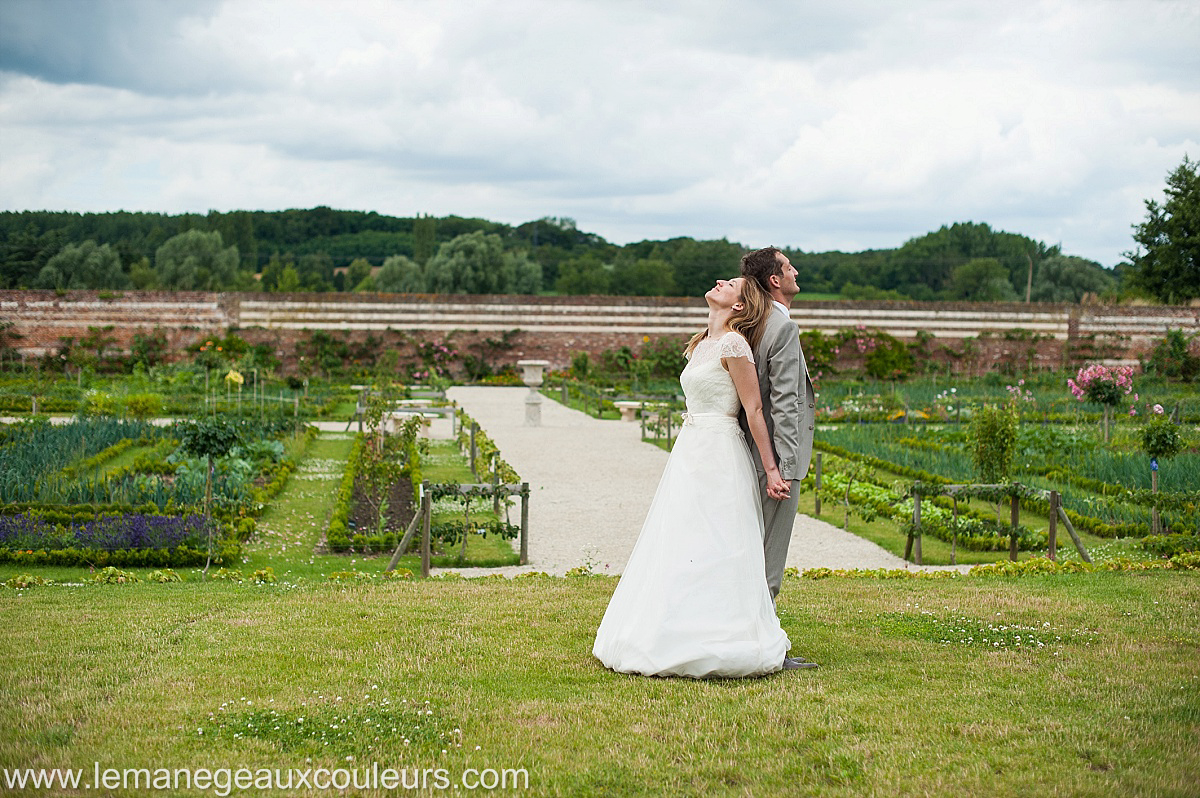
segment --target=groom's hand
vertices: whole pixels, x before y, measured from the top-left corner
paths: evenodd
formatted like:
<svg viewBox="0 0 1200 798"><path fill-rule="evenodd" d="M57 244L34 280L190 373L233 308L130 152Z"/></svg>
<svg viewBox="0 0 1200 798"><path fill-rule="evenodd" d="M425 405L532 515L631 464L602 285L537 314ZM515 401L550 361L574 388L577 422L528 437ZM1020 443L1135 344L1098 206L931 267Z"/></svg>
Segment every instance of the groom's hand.
<svg viewBox="0 0 1200 798"><path fill-rule="evenodd" d="M790 482L778 477L769 481L767 492L769 497L777 501L785 499L790 496Z"/></svg>

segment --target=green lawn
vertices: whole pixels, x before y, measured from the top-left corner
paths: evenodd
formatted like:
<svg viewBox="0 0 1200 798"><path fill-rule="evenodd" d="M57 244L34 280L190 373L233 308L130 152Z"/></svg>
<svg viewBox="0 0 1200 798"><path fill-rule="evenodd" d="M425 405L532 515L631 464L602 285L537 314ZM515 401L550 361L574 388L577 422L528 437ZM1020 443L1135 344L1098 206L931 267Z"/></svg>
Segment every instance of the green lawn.
<svg viewBox="0 0 1200 798"><path fill-rule="evenodd" d="M353 441L352 434L322 433L308 445L298 469L290 475L283 489L268 506L259 520L255 537L244 546L243 569L256 570L272 566L277 577L292 580L303 578L320 579L333 572L345 570L353 559L356 566L359 558L340 554L314 554L326 528L336 501L338 488Z"/></svg>
<svg viewBox="0 0 1200 798"><path fill-rule="evenodd" d="M466 769L526 769L532 795L1079 796L1194 796L1200 764L1200 573L1154 572L953 580L786 580L778 608L796 653L820 662L822 668L741 681L653 679L609 673L590 656L591 639L616 581L608 577L453 580L341 586L310 581L257 587L225 583L0 589L0 610L8 620L0 670L0 767L85 768L161 768L444 768L453 784ZM304 729L321 726L327 745Z"/></svg>
<svg viewBox="0 0 1200 798"><path fill-rule="evenodd" d="M111 459L96 467L84 471L77 476L81 479L93 479L102 477L106 474L132 465L139 456L149 453L154 447L154 443L142 446L133 445Z"/></svg>

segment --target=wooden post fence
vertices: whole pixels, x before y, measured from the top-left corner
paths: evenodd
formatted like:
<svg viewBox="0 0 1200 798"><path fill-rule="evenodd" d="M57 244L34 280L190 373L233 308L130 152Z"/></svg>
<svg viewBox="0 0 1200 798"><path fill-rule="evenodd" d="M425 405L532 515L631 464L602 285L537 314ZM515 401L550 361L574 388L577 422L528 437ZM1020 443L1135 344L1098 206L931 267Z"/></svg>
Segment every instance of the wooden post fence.
<svg viewBox="0 0 1200 798"><path fill-rule="evenodd" d="M419 510L410 523L403 537L395 549L386 571L393 571L413 538L418 524L421 529L421 541L420 548L422 577L429 577L431 568L431 530L432 502L429 480L421 482L421 492ZM498 483L460 484L456 486L462 492L477 495L476 491L485 489L497 497L517 494L521 495L520 565L528 564L529 504L529 483Z"/></svg>
<svg viewBox="0 0 1200 798"><path fill-rule="evenodd" d="M529 517L529 482L523 482L520 487L521 489L521 526L520 549L520 558L519 562L522 566L528 564L528 539Z"/></svg>
<svg viewBox="0 0 1200 798"><path fill-rule="evenodd" d="M1049 504L1048 548L1047 555L1052 561L1057 559L1057 525L1059 521L1065 526L1081 558L1089 564L1092 560L1073 526L1062 504L1061 495L1056 491L1037 491ZM907 539L904 556L905 560L921 565L921 495L914 493L913 523ZM951 564L955 564L958 521L958 493L967 488L1023 488L1018 482L1011 485L945 485L936 490L938 494L951 496L953 500L953 519ZM1010 499L1010 524L1009 559L1014 562L1018 560L1019 540L1020 494L1014 491Z"/></svg>
<svg viewBox="0 0 1200 798"><path fill-rule="evenodd" d="M918 565L922 564L920 527L921 521L921 495L914 492L913 527L907 538L904 559L907 561L911 560ZM915 559L913 557L915 547Z"/></svg>
<svg viewBox="0 0 1200 798"><path fill-rule="evenodd" d="M956 495L952 497L953 503L953 512L952 521L953 525L952 534L951 565L956 565L956 550L958 523L958 499Z"/></svg>
<svg viewBox="0 0 1200 798"><path fill-rule="evenodd" d="M494 487L493 492L493 512L498 516L500 511L500 491L498 490L500 483L500 476L498 472L497 456L493 455L491 462L492 483Z"/></svg>
<svg viewBox="0 0 1200 798"><path fill-rule="evenodd" d="M1048 537L1048 550L1047 555L1050 560L1056 561L1057 557L1057 531L1058 513L1061 501L1058 491L1051 491L1049 498L1050 503Z"/></svg>
<svg viewBox="0 0 1200 798"><path fill-rule="evenodd" d="M431 532L431 508L430 483L426 479L422 484L421 506L422 528L421 557L421 567L422 577L427 578L430 574L431 546L430 536Z"/></svg>
<svg viewBox="0 0 1200 798"><path fill-rule="evenodd" d="M1018 496L1014 494L1010 499L1011 505L1010 549L1010 561L1016 562L1018 558L1019 519L1020 513L1020 500Z"/></svg>
<svg viewBox="0 0 1200 798"><path fill-rule="evenodd" d="M470 432L469 453L470 468L473 475L478 479L478 473L476 467L477 448L476 441L476 435L479 429L478 423L473 421Z"/></svg>

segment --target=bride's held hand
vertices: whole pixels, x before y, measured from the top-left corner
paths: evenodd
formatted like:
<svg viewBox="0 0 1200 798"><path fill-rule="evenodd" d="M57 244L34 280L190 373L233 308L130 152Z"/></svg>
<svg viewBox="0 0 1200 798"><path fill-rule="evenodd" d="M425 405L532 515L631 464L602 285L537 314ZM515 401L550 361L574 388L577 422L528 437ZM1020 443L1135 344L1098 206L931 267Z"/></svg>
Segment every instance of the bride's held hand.
<svg viewBox="0 0 1200 798"><path fill-rule="evenodd" d="M769 497L775 500L782 500L790 497L790 482L782 478L778 470L774 470L767 475L767 493Z"/></svg>

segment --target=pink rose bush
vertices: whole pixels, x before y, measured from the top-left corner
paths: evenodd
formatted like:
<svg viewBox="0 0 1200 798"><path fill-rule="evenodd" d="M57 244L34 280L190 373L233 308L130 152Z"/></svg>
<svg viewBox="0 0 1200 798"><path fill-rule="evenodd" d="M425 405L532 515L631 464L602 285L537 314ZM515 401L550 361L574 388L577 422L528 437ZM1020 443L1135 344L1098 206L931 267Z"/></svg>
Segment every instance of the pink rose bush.
<svg viewBox="0 0 1200 798"><path fill-rule="evenodd" d="M1133 368L1128 366L1109 367L1099 364L1091 364L1079 370L1074 379L1068 379L1068 385L1073 395L1080 401L1087 401L1112 407L1120 403L1123 396L1131 394L1133 390Z"/></svg>

